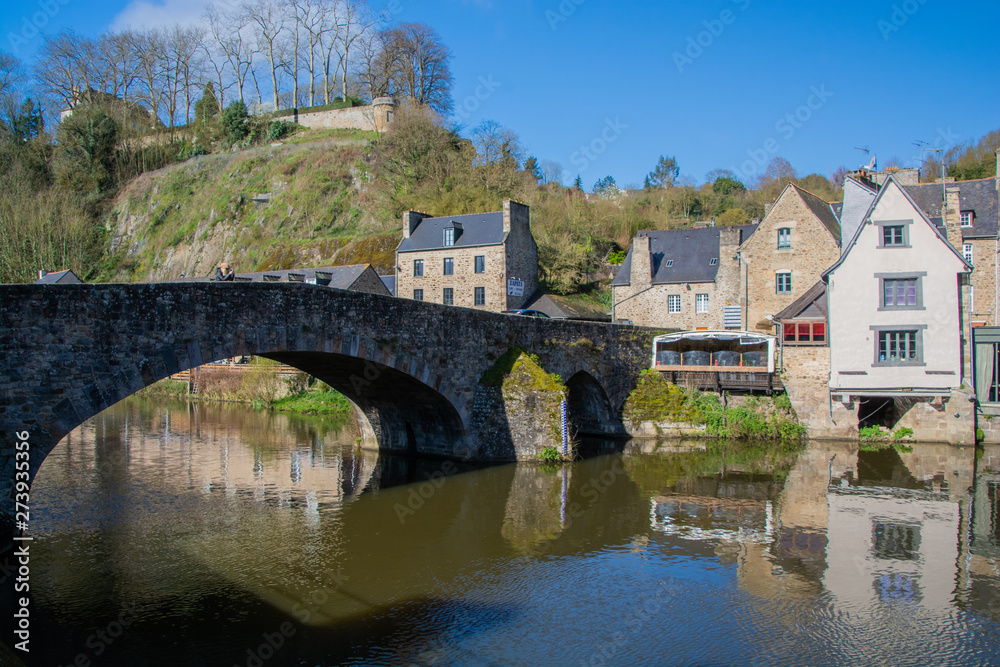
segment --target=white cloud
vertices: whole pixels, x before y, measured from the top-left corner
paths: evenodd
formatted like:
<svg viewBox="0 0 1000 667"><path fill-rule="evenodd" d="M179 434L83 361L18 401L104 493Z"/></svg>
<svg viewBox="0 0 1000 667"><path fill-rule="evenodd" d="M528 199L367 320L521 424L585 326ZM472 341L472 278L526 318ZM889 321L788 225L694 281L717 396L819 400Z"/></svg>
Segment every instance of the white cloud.
<svg viewBox="0 0 1000 667"><path fill-rule="evenodd" d="M211 4L217 4L221 9L229 5L234 4L234 0L222 0L214 3L209 0L133 0L114 19L111 24L110 29L115 31L127 28L159 28L180 25L184 26L196 23L201 19L207 6Z"/></svg>

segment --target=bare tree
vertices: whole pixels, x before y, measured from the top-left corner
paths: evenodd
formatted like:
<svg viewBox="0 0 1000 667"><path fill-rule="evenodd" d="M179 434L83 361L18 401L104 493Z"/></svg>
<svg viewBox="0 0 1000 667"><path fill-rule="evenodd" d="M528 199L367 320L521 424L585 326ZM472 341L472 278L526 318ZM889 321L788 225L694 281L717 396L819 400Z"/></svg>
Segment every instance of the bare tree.
<svg viewBox="0 0 1000 667"><path fill-rule="evenodd" d="M281 5L278 4L278 0L256 0L246 8L250 19L256 26L256 32L258 47L267 57L270 65L274 110L279 110L279 98L278 71L284 61L284 38L287 31Z"/></svg>
<svg viewBox="0 0 1000 667"><path fill-rule="evenodd" d="M137 59L138 78L141 83L144 101L148 103L150 113L154 119L159 117L160 107L165 98L165 71L168 60L165 43L164 34L157 30L149 30L145 32L136 32L130 33L134 52Z"/></svg>
<svg viewBox="0 0 1000 667"><path fill-rule="evenodd" d="M435 30L425 24L404 23L383 32L384 49L394 62L393 87L395 93L406 97L421 105L428 106L444 116L452 110L451 90L453 81L449 65L451 54Z"/></svg>
<svg viewBox="0 0 1000 667"><path fill-rule="evenodd" d="M106 85L105 91L127 102L131 90L134 86L138 77L137 60L132 46L133 40L130 32L108 33L101 36L98 45L103 63L109 74Z"/></svg>
<svg viewBox="0 0 1000 667"><path fill-rule="evenodd" d="M338 12L338 33L340 48L341 99L347 100L347 92L349 69L351 65L351 54L356 42L372 28L381 21L380 17L372 15L365 0L343 0L337 4Z"/></svg>
<svg viewBox="0 0 1000 667"><path fill-rule="evenodd" d="M71 108L81 101L91 101L92 79L91 62L87 59L93 44L90 40L71 31L62 31L54 36L46 39L41 48L35 69L35 77L43 94L51 99L56 105L65 108Z"/></svg>
<svg viewBox="0 0 1000 667"><path fill-rule="evenodd" d="M162 55L163 59L164 101L167 108L169 129L173 130L178 114L178 108L183 99L185 124L190 122L191 90L195 78L200 79L199 73L200 63L196 58L203 33L197 28L183 28L175 25L171 30L160 33L163 44Z"/></svg>
<svg viewBox="0 0 1000 667"><path fill-rule="evenodd" d="M208 26L217 50L210 50L215 54L210 58L218 80L220 106L224 106L223 92L231 86L223 84L223 73L225 68L221 66L223 59L234 77L240 101L245 102L244 92L246 81L252 69L255 53L254 42L248 35L251 19L249 13L242 8L227 14L220 13L214 6L210 6L206 12L204 20Z"/></svg>
<svg viewBox="0 0 1000 667"><path fill-rule="evenodd" d="M315 88L317 69L317 57L322 61L322 56L319 52L324 36L332 31L336 31L335 6L328 0L291 0L296 12L296 19L306 32L305 66L309 74L309 106L315 106Z"/></svg>

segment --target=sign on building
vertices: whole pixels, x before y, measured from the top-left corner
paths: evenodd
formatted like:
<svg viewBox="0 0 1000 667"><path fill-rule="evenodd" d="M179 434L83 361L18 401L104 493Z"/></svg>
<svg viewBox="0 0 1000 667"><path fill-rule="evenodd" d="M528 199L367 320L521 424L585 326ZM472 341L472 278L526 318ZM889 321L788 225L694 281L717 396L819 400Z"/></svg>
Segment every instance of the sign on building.
<svg viewBox="0 0 1000 667"><path fill-rule="evenodd" d="M524 280L508 279L507 296L522 297L524 292Z"/></svg>

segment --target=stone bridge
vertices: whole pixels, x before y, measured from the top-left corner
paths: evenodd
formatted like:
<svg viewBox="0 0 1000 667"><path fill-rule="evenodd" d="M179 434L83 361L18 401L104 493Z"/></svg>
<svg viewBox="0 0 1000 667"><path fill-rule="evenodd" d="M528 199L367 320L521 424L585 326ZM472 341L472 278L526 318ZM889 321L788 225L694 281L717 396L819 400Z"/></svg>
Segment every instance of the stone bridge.
<svg viewBox="0 0 1000 667"><path fill-rule="evenodd" d="M15 441L26 431L30 445L30 482L52 448L73 428L133 393L176 372L236 355L258 355L297 367L336 388L357 405L365 446L391 451L483 461L533 458L540 447L554 444L551 404L529 390L515 397L478 382L503 354L516 347L537 355L543 369L564 379L570 428L582 433L625 434L618 415L641 370L648 366L653 330L604 324L525 318L301 284L184 283L162 284L0 285L0 421L3 431L0 453L0 497L5 500L1 516L10 519L15 471Z"/></svg>

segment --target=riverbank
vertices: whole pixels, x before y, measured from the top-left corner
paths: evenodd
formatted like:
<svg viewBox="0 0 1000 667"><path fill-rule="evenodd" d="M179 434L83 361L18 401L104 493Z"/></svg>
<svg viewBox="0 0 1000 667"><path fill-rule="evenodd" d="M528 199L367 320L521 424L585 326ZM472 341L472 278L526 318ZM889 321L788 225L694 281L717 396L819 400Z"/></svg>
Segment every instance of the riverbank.
<svg viewBox="0 0 1000 667"><path fill-rule="evenodd" d="M633 437L679 437L694 436L732 440L800 440L806 435L806 429L798 421L787 395L779 394L772 396L729 396L682 388L669 382L658 372L650 370L642 373L638 383L626 402L623 413L626 429Z"/></svg>

